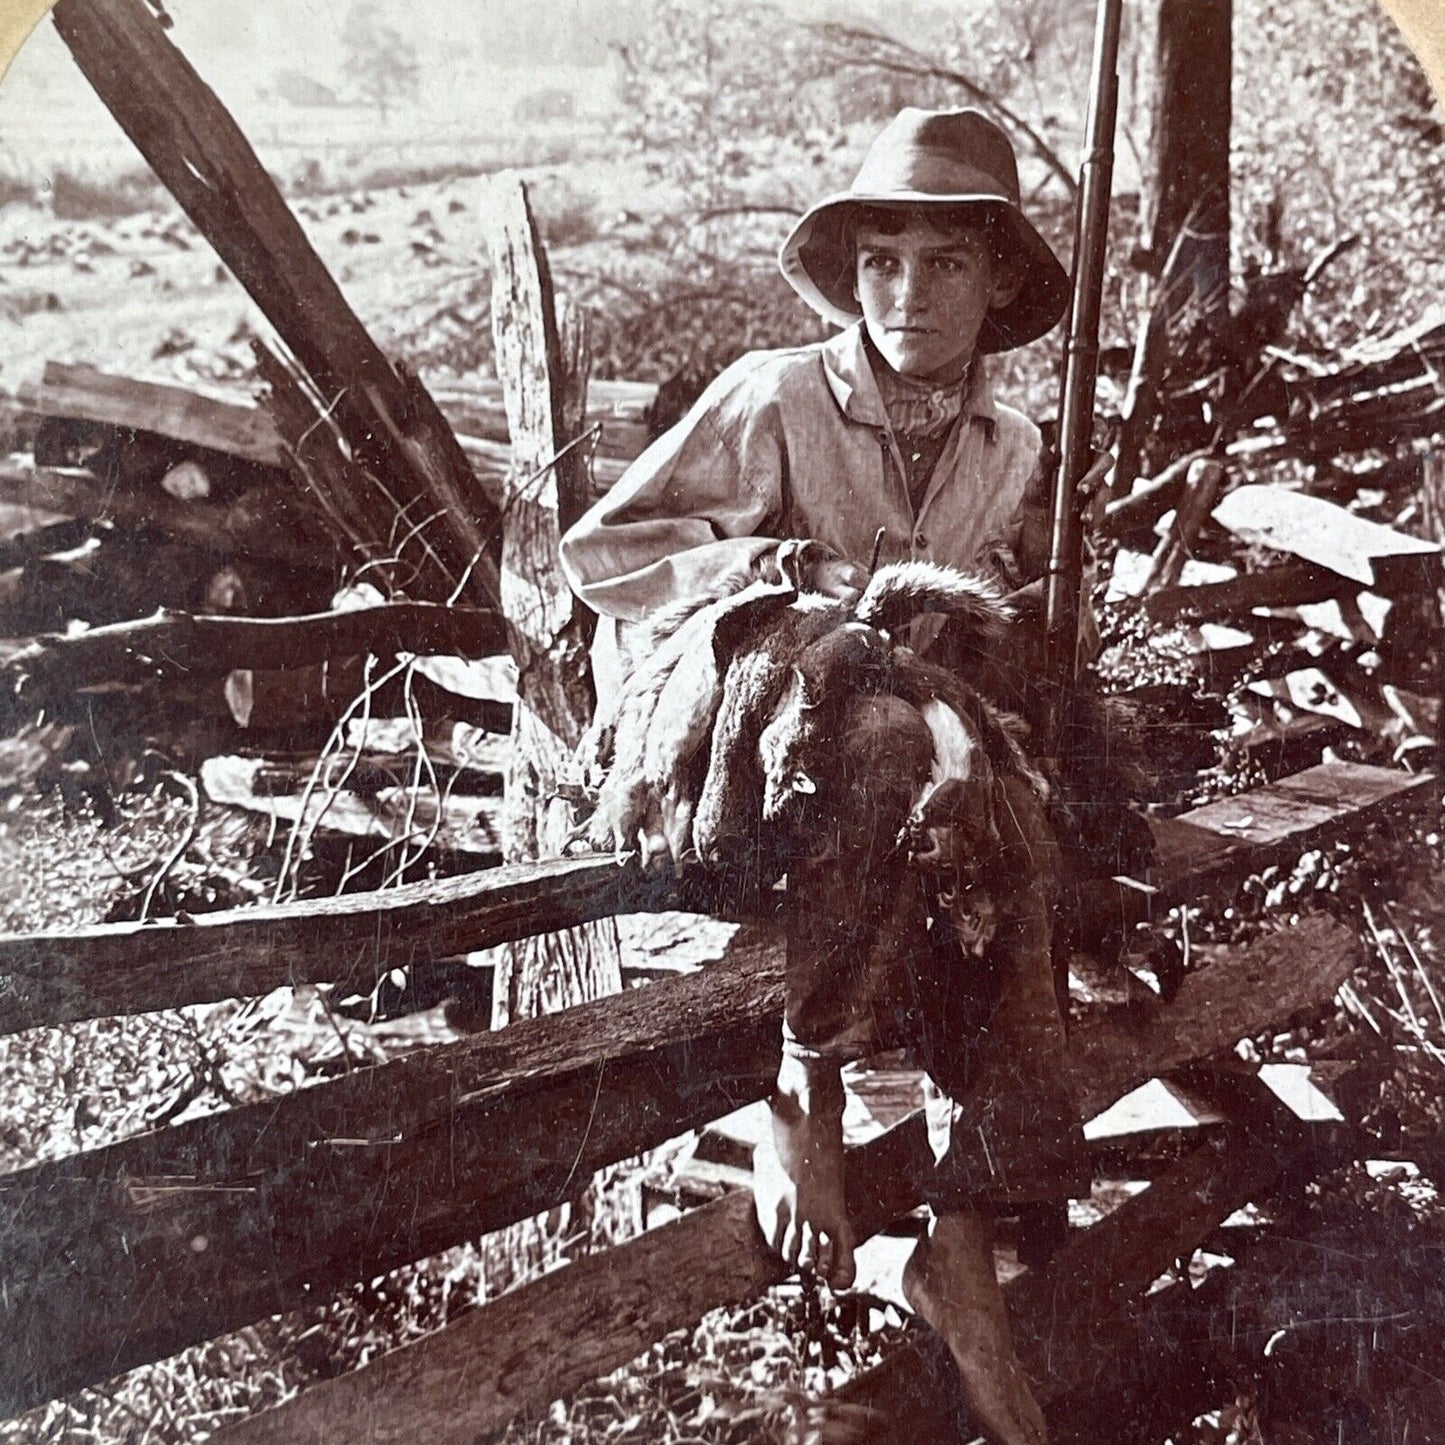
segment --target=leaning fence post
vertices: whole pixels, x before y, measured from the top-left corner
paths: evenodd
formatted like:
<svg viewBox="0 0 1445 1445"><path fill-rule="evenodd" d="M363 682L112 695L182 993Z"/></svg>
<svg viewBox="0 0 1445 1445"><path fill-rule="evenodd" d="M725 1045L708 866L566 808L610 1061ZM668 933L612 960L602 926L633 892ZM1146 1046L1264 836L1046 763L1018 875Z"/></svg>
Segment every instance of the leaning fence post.
<svg viewBox="0 0 1445 1445"><path fill-rule="evenodd" d="M510 172L491 183L485 203L486 234L493 265L492 313L497 373L502 385L512 446L512 467L503 487L502 600L519 677L504 807L504 851L511 862L560 852L568 826L567 808L555 797L558 775L591 718L594 698L589 662L590 620L565 583L559 560L560 532L585 508L589 474L584 446L575 445L582 427L589 363L584 318L574 309L558 313L544 253L521 180ZM568 1006L621 988L616 924L610 921L526 940L514 947L496 975L493 1025Z"/></svg>
<svg viewBox="0 0 1445 1445"><path fill-rule="evenodd" d="M497 520L493 508L446 420L417 376L389 361L354 312L232 116L167 35L153 10L141 0L59 0L53 15L55 27L98 95L203 236L256 302L300 367L357 463L387 493L377 524L382 541L389 536L398 503L409 508L410 526L423 516L436 518L424 538L411 538L427 587L409 592L414 600L441 600L451 592L474 604L495 603L497 586L486 538Z"/></svg>

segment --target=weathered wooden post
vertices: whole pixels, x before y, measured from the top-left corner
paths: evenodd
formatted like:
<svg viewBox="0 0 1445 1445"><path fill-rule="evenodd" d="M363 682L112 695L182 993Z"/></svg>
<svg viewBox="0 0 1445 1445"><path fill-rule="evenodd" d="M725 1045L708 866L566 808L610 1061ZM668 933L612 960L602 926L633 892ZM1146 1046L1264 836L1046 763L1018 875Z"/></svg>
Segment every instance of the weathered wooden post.
<svg viewBox="0 0 1445 1445"><path fill-rule="evenodd" d="M1155 281L1151 302L1140 320L1133 366L1123 407L1110 494L1116 498L1127 496L1143 465L1147 440L1158 414L1158 388L1174 334L1185 334L1201 321L1227 315L1230 274L1230 142L1232 118L1232 0L1138 0L1130 14L1139 71L1153 70L1149 80L1136 73L1136 87L1148 96L1149 133L1141 198L1140 241L1146 268Z"/></svg>
<svg viewBox="0 0 1445 1445"><path fill-rule="evenodd" d="M492 312L497 371L504 393L514 461L503 491L502 601L519 676L504 812L504 851L511 862L559 853L569 825L567 806L556 797L557 781L592 714L594 699L588 654L591 629L585 611L573 597L561 573L559 554L561 532L586 508L588 471L585 450L576 445L584 412L589 364L584 318L570 308L558 316L547 263L521 180L510 172L492 183L485 202L487 238L493 266ZM575 1004L621 988L616 924L610 920L516 944L497 973L493 1026Z"/></svg>
<svg viewBox="0 0 1445 1445"><path fill-rule="evenodd" d="M350 306L236 122L174 44L144 0L59 0L53 15L57 30L98 95L187 214L264 313L316 392L329 424L345 436L358 464L351 482L363 495L383 490L381 541L386 542L399 509L415 520L441 512L434 529L408 539L424 558L416 573L428 585L408 589L414 600L442 600L455 590L459 600L496 603L498 586L488 541L497 516L450 427L420 380L385 356ZM290 399L300 421L292 438L302 438L317 425L318 410L299 395Z"/></svg>
<svg viewBox="0 0 1445 1445"><path fill-rule="evenodd" d="M1166 299L1166 312L1171 319L1187 308L1196 316L1227 306L1230 270L1230 141L1232 114L1232 0L1160 0L1153 43L1155 73L1148 174L1144 194L1143 236L1157 273L1178 243L1179 251L1171 263L1171 293Z"/></svg>

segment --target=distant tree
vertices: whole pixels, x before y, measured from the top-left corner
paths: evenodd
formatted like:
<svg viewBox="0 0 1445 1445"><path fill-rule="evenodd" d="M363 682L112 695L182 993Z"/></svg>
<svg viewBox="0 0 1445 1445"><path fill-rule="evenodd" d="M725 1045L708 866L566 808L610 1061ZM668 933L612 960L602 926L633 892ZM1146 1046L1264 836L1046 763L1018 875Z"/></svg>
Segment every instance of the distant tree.
<svg viewBox="0 0 1445 1445"><path fill-rule="evenodd" d="M632 0L647 7L633 37L616 45L623 112L618 138L643 159L648 174L671 194L667 208L645 220L646 241L634 233L627 273L601 292L609 324L598 339L598 372L663 375L728 360L749 347L787 345L823 331L821 326L777 274L776 248L802 209L819 196L847 185L869 136L902 105L983 104L1005 123L1024 153L1042 162L1040 182L1061 200L1073 181L1052 145L1051 133L1067 132L1044 103L1060 100L1060 75L1082 46L1087 63L1088 17L1073 0L891 0L886 24L807 23L783 0Z"/></svg>
<svg viewBox="0 0 1445 1445"><path fill-rule="evenodd" d="M385 22L378 0L355 0L340 33L345 55L342 71L361 97L375 105L385 119L393 102L415 98L420 88L420 67L416 47L395 27Z"/></svg>

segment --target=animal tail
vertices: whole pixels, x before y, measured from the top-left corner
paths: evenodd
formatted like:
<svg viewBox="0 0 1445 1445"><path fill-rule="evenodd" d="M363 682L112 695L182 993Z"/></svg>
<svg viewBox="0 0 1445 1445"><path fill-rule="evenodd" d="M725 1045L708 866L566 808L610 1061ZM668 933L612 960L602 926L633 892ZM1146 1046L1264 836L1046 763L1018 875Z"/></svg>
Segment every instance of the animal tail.
<svg viewBox="0 0 1445 1445"><path fill-rule="evenodd" d="M998 585L988 578L923 561L910 561L887 565L877 571L853 609L856 619L880 630L894 631L920 614L935 612L963 619L980 642L1000 641L1016 615Z"/></svg>

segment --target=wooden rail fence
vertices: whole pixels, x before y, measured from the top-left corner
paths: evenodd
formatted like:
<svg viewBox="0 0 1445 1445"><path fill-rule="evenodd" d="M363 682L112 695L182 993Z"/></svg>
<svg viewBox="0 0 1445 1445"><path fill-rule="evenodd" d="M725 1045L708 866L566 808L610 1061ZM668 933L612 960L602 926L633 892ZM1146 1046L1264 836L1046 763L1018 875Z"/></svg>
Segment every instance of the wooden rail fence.
<svg viewBox="0 0 1445 1445"><path fill-rule="evenodd" d="M232 1109L0 1178L0 1227L8 1255L0 1313L0 1406L14 1412L534 1214L576 1194L598 1169L651 1148L765 1095L776 1067L782 960L772 895L737 900L707 871L677 881L607 858L525 865L386 892L147 925L109 925L55 935L0 938L4 1027L18 1028L266 991L287 982L333 980L354 988L392 968L609 915L683 906L748 915L726 957L700 971L317 1084L273 1101ZM394 1439L424 1417L435 1439L470 1439L630 1358L658 1336L780 1278L740 1194L537 1282L346 1378L330 1381L228 1433L254 1440L338 1439L339 1421L368 1422L364 1439ZM1325 1005L1359 959L1351 930L1317 916L1191 972L1173 1003L1129 1019L1085 1017L1070 1042L1075 1089L1090 1115L1154 1076L1229 1052L1235 1041ZM1161 828L1163 897L1185 897L1274 855L1437 799L1434 779L1339 764L1209 807ZM1143 1286L1232 1207L1289 1170L1309 1131L1284 1148L1265 1142L1233 1099L1226 1110L1245 1129L1223 1153L1207 1147L1155 1182L1132 1213L1084 1232L1050 1268L1092 1279L1119 1264L1119 1231L1145 1252L1100 1295L1122 1320ZM928 1151L916 1117L856 1152L849 1165L857 1215L864 1234L917 1204L908 1180ZM1033 1319L1043 1283L1016 1286L1021 1320ZM564 1314L572 1349L550 1348ZM1092 1339L1099 1323L1092 1314L1069 1327ZM1128 1220L1166 1218L1139 1235ZM446 1377L466 1379L466 1390L435 1388Z"/></svg>
<svg viewBox="0 0 1445 1445"><path fill-rule="evenodd" d="M703 969L609 997L0 1177L0 1412L17 1412L533 1215L580 1194L596 1173L766 1096L777 1067L784 963L775 892L747 894L713 871L646 872L632 859L586 858L527 864L330 900L0 939L0 1033L322 985L367 990L389 972L622 914L684 909L742 920L725 957ZM118 518L225 552L327 573L337 553L212 500L109 495L86 470L46 464L71 423L145 433L228 458L270 498L297 472L354 544L366 541L365 485L385 477L386 512L436 520L415 573L421 594L471 602L470 609L410 603L271 621L172 614L33 641L4 667L11 693L112 685L170 670L299 669L355 653L487 655L508 646L495 551L511 434L499 389L437 398L374 344L232 119L139 0L58 0L54 22L96 91L267 316L290 355L261 358L273 392L270 412L71 366L46 370L35 463L0 468L4 495L83 519ZM1235 1043L1326 1007L1360 958L1354 930L1319 914L1192 969L1170 1004L1080 1020L1070 1040L1071 1084L1092 1116L1150 1079L1180 1071L1227 1122L1101 1222L1073 1232L1048 1266L1026 1273L1007 1290L1026 1368L1050 1403L1086 1387L1135 1334L1145 1291L1239 1206L1304 1184L1360 1149L1350 1123L1303 1123L1231 1056ZM779 1281L784 1267L762 1244L746 1193L735 1193L458 1318L433 1335L220 1432L233 1442L475 1441L628 1360L664 1334ZM1331 763L1175 819L1154 821L1160 867L1135 898L1138 916L1230 888L1242 875L1440 800L1435 776ZM917 1445L969 1438L946 1364L921 1336L842 1392L886 1411ZM860 1236L876 1232L919 1202L912 1180L930 1155L916 1114L849 1153L847 1189ZM1304 568L1178 596L1159 591L1149 606L1206 612L1247 602L1334 596L1339 579ZM1333 381L1341 406L1386 369L1409 386L1370 424L1435 423L1415 354L1436 332ZM589 392L582 424L601 422L599 480L605 486L645 440L639 392ZM1137 529L1175 499L1161 488L1114 506L1113 526ZM1284 427L1321 447L1343 424L1338 408Z"/></svg>

